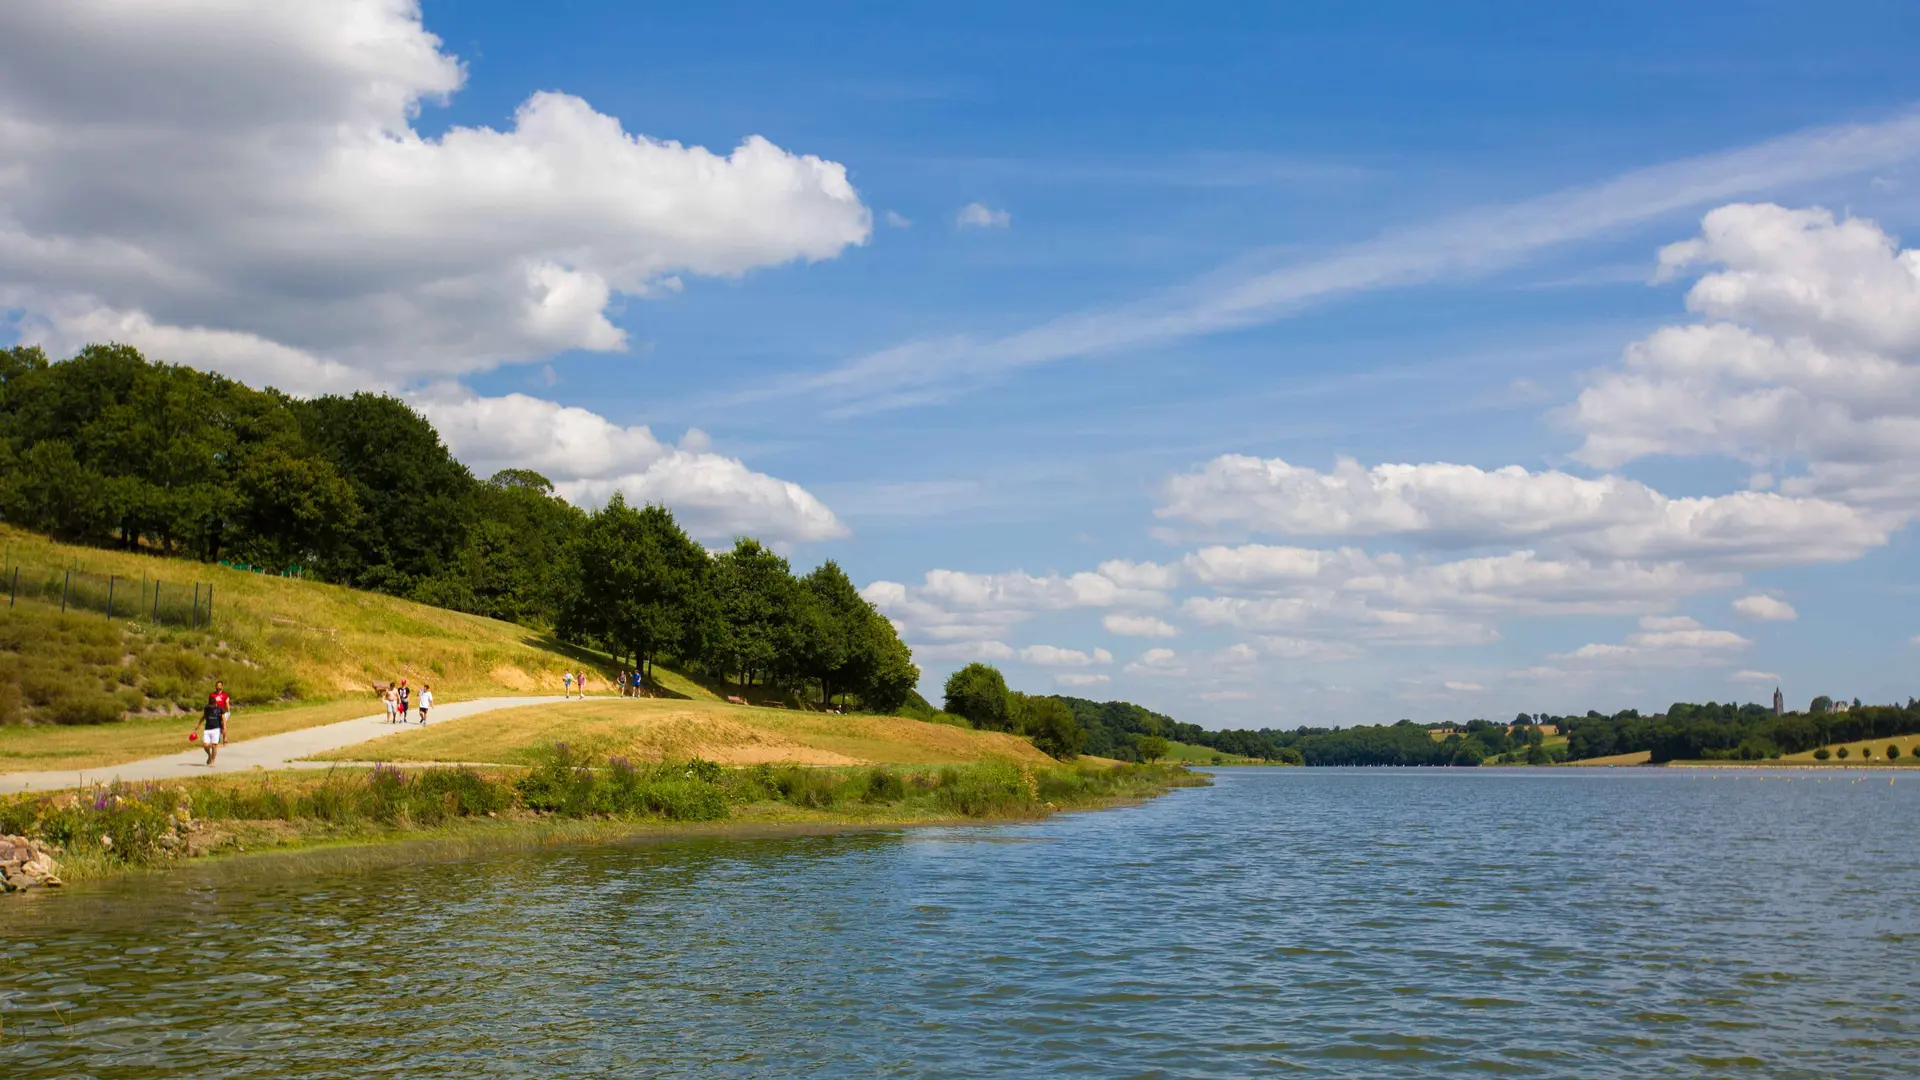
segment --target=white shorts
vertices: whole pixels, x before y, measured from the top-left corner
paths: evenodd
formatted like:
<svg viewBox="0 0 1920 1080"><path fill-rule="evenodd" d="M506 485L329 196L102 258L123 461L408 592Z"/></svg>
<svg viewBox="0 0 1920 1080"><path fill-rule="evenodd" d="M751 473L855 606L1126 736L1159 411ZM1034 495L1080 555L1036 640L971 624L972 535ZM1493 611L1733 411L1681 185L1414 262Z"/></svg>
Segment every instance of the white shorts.
<svg viewBox="0 0 1920 1080"><path fill-rule="evenodd" d="M204 746L217 746L222 743L223 728L207 728L203 731L201 741Z"/></svg>

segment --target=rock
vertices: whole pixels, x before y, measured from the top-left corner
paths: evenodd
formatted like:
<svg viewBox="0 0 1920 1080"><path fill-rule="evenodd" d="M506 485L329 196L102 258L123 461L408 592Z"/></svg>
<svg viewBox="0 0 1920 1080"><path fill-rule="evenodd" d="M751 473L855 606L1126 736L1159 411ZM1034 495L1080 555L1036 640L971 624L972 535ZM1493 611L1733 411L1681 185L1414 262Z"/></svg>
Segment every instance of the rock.
<svg viewBox="0 0 1920 1080"><path fill-rule="evenodd" d="M51 848L43 843L16 836L0 836L0 852L5 852L6 858L0 860L0 892L15 892L36 887L60 887L62 883L57 874L57 865Z"/></svg>

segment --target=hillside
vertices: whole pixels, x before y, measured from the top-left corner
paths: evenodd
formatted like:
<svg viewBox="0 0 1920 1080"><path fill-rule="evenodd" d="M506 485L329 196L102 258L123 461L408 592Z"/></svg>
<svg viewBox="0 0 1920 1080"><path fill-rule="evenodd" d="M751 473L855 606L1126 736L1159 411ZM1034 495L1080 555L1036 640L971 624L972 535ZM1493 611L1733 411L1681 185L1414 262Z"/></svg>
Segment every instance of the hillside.
<svg viewBox="0 0 1920 1080"><path fill-rule="evenodd" d="M556 741L594 758L616 756L635 761L682 761L697 757L728 765L783 763L824 766L953 764L994 761L1043 765L1054 763L1025 739L1004 733L971 730L901 717L830 714L806 711L738 706L710 701L606 697L583 703L533 705L475 716L444 727L430 726L375 743L319 755L319 760L533 764Z"/></svg>
<svg viewBox="0 0 1920 1080"><path fill-rule="evenodd" d="M280 722L252 728L254 735L372 710L372 684L398 678L431 683L440 699L557 689L562 669L582 666L581 657L526 627L348 588L148 555L65 545L0 525L8 568L63 569L73 567L130 580L137 595L140 581L164 580L168 589L190 594L195 581L212 586L212 625L202 631L78 610L60 614L57 596L0 604L0 769L41 767L70 758L124 760L175 748L186 714L196 711L216 678L225 681L238 706L256 715L268 708ZM681 692L709 696L688 682Z"/></svg>

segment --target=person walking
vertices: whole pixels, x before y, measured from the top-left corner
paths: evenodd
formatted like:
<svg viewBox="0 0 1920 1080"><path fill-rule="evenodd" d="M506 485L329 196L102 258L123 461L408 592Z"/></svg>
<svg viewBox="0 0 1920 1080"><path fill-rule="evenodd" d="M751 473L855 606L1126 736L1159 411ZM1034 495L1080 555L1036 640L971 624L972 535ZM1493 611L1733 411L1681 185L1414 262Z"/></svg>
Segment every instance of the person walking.
<svg viewBox="0 0 1920 1080"><path fill-rule="evenodd" d="M573 688L573 674L570 669L563 671L563 697L571 700Z"/></svg>
<svg viewBox="0 0 1920 1080"><path fill-rule="evenodd" d="M390 682L380 695L384 705L386 714L386 723L392 724L397 722L397 696L394 684Z"/></svg>
<svg viewBox="0 0 1920 1080"><path fill-rule="evenodd" d="M204 707L200 725L196 730L206 755L207 767L213 767L220 746L225 740L229 725L231 711L230 700L222 682L217 681L215 688Z"/></svg>
<svg viewBox="0 0 1920 1080"><path fill-rule="evenodd" d="M400 724L408 723L408 714L410 707L411 689L403 678L398 689L398 697L397 708Z"/></svg>
<svg viewBox="0 0 1920 1080"><path fill-rule="evenodd" d="M419 723L423 726L427 723L429 710L433 704L433 697L430 684L423 684L418 704Z"/></svg>

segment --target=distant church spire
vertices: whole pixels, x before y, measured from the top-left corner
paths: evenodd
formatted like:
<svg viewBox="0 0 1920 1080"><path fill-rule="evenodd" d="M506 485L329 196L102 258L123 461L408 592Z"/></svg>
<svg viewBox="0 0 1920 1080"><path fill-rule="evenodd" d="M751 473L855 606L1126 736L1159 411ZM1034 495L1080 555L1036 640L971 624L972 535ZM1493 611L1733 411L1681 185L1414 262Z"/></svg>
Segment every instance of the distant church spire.
<svg viewBox="0 0 1920 1080"><path fill-rule="evenodd" d="M1776 716L1782 715L1784 711L1784 701L1782 691L1777 686L1773 695L1773 711Z"/></svg>

